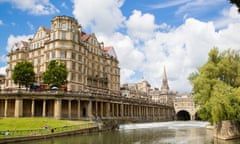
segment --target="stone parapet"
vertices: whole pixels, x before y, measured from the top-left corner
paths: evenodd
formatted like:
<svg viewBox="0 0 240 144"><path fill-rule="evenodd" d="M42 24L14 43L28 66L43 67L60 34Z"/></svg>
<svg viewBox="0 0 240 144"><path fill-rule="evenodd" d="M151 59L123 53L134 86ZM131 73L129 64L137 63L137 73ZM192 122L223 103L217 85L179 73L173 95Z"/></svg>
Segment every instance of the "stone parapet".
<svg viewBox="0 0 240 144"><path fill-rule="evenodd" d="M240 138L240 121L226 120L227 121L223 121L219 123L214 126L214 137L221 139L227 140L230 139Z"/></svg>

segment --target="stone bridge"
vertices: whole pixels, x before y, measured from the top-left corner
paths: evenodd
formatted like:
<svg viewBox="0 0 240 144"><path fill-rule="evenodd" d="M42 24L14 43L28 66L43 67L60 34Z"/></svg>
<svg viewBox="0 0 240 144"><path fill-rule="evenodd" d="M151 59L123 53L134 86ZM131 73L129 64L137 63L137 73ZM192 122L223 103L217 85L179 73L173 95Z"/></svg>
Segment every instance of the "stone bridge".
<svg viewBox="0 0 240 144"><path fill-rule="evenodd" d="M194 102L193 97L191 94L187 94L185 95L177 96L174 101L175 117L176 120L196 120L196 110Z"/></svg>

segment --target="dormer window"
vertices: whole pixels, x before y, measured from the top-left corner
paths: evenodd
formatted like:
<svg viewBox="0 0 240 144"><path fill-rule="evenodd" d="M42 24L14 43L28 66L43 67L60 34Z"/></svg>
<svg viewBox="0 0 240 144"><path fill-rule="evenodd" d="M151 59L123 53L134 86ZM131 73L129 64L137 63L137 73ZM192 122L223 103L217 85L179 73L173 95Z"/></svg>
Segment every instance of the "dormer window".
<svg viewBox="0 0 240 144"><path fill-rule="evenodd" d="M66 23L63 23L62 26L62 30L67 30L67 28Z"/></svg>

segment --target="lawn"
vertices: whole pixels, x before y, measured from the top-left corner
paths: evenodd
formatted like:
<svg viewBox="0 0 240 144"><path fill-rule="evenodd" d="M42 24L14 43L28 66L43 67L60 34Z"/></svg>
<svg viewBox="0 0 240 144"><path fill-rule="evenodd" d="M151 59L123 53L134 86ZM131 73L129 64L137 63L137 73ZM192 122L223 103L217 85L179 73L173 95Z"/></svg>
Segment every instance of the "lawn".
<svg viewBox="0 0 240 144"><path fill-rule="evenodd" d="M0 131L4 131L9 130L9 131L18 130L28 130L41 129L45 127L52 128L62 127L67 126L79 125L83 124L92 123L89 121L79 121L63 120L59 120L48 118L0 118Z"/></svg>

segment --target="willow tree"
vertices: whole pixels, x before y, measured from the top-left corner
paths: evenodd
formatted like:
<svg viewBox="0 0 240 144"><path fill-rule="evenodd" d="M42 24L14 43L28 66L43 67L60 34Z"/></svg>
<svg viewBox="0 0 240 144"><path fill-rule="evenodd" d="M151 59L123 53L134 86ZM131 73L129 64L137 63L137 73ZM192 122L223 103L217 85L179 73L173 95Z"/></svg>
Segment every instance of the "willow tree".
<svg viewBox="0 0 240 144"><path fill-rule="evenodd" d="M240 96L238 92L240 91L240 55L239 51L233 50L227 50L220 53L217 48L213 48L208 55L208 60L203 66L199 67L197 73L193 73L189 76L189 80L193 83L193 90L195 103L201 108L197 112L199 117L203 120L207 120L211 122L215 122L217 123L223 120L240 120Z"/></svg>

